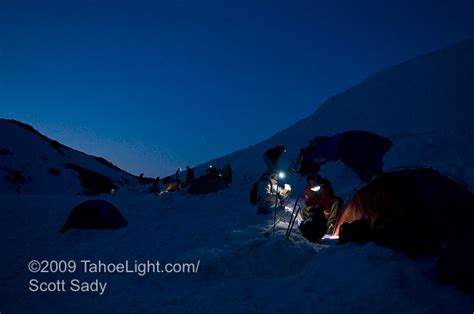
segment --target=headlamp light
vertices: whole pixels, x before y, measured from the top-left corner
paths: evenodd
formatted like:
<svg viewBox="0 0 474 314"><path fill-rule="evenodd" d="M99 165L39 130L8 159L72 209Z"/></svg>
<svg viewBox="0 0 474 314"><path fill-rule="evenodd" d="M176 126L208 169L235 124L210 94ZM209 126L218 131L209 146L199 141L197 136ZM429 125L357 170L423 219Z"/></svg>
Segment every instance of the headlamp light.
<svg viewBox="0 0 474 314"><path fill-rule="evenodd" d="M321 187L320 185L317 185L313 187L312 186L311 191L316 192L320 191Z"/></svg>

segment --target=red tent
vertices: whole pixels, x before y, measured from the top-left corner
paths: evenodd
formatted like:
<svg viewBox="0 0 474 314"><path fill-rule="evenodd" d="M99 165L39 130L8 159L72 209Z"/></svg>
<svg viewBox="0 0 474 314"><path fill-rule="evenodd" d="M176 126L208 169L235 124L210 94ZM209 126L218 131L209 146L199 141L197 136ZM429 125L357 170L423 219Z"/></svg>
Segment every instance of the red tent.
<svg viewBox="0 0 474 314"><path fill-rule="evenodd" d="M433 253L433 248L440 249L443 242L447 241L448 245L438 264L438 273L443 280L474 288L474 254L473 250L474 240L474 196L470 190L461 184L431 168L407 169L387 172L375 178L355 193L353 197L341 213L336 223L335 234L339 236L340 226L346 222L350 223L362 218L368 219L371 227L372 238L376 241L412 255L428 253Z"/></svg>

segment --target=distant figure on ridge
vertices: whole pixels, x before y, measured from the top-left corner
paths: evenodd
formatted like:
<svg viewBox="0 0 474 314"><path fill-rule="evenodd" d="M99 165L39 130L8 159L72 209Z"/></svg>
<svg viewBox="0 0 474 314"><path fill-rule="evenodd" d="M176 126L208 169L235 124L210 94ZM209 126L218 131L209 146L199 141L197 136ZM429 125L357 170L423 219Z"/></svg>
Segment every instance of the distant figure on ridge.
<svg viewBox="0 0 474 314"><path fill-rule="evenodd" d="M215 167L211 164L206 170L206 174L212 177L221 177L221 170Z"/></svg>
<svg viewBox="0 0 474 314"><path fill-rule="evenodd" d="M181 184L180 174L181 172L181 168L178 168L176 171L175 177L176 181L176 184L177 190L180 190Z"/></svg>
<svg viewBox="0 0 474 314"><path fill-rule="evenodd" d="M226 182L226 183L230 184L232 181L232 168L230 164L228 164L222 168L221 173L222 177Z"/></svg>
<svg viewBox="0 0 474 314"><path fill-rule="evenodd" d="M160 178L158 175L158 178L157 176L153 182L151 192L155 194L156 195L160 194L161 191L160 186Z"/></svg>
<svg viewBox="0 0 474 314"><path fill-rule="evenodd" d="M189 185L194 179L194 170L188 166L186 168L186 176L185 181L186 185Z"/></svg>

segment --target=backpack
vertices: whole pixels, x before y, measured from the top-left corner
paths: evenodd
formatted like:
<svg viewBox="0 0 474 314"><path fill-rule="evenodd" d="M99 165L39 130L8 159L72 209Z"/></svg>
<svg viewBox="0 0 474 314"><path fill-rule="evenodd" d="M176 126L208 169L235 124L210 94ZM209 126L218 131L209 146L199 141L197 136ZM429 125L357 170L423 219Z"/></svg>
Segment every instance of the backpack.
<svg viewBox="0 0 474 314"><path fill-rule="evenodd" d="M256 206L258 201L258 196L257 194L258 186L261 181L260 179L259 181L258 181L254 183L250 192L249 198L250 202L253 206Z"/></svg>
<svg viewBox="0 0 474 314"><path fill-rule="evenodd" d="M271 183L269 179L265 179L264 176L261 179L254 183L251 190L249 194L249 198L250 202L253 206L256 206L258 203L258 186L262 181L266 180Z"/></svg>
<svg viewBox="0 0 474 314"><path fill-rule="evenodd" d="M326 234L327 228L327 221L322 210L323 209L316 209L312 217L306 220L299 225L299 229L302 235L311 242L315 242L319 240Z"/></svg>

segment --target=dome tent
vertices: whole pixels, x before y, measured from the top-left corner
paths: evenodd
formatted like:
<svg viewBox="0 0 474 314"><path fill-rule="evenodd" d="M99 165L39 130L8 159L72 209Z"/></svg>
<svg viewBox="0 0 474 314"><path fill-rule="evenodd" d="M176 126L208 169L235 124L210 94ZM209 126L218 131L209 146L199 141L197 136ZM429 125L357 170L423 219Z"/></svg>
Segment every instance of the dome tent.
<svg viewBox="0 0 474 314"><path fill-rule="evenodd" d="M71 229L100 229L113 230L122 228L128 225L127 221L116 207L110 203L103 200L96 199L92 200L89 200L82 203L72 209L66 222L60 231L63 233Z"/></svg>
<svg viewBox="0 0 474 314"><path fill-rule="evenodd" d="M472 249L474 242L474 195L468 188L435 170L430 168L404 169L386 172L374 179L355 193L338 218L334 234L339 235L343 224L365 219L370 223L371 239L410 255L431 254L440 254L442 243L447 242L446 249L442 253L437 266L437 271L439 278L446 282L451 282L470 289L474 288L474 253Z"/></svg>

